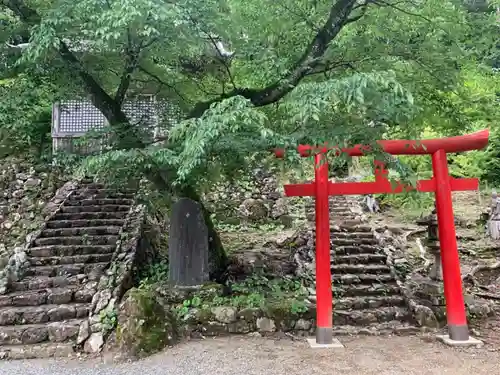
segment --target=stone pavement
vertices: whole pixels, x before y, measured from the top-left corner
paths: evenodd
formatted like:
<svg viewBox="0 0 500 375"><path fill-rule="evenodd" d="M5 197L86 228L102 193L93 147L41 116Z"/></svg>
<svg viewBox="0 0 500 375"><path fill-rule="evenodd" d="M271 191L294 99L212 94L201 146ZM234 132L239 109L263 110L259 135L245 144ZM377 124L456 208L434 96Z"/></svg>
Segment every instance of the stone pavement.
<svg viewBox="0 0 500 375"><path fill-rule="evenodd" d="M138 362L117 364L107 363L105 359L79 360L44 360L0 362L0 374L19 375L208 375L221 375L294 375L315 374L356 375L463 375L468 374L481 375L499 373L497 368L500 361L500 353L494 348L487 346L481 349L452 349L433 341L425 340L420 337L349 337L340 338L346 348L331 350L310 350L304 342L235 336L231 337L188 342Z"/></svg>

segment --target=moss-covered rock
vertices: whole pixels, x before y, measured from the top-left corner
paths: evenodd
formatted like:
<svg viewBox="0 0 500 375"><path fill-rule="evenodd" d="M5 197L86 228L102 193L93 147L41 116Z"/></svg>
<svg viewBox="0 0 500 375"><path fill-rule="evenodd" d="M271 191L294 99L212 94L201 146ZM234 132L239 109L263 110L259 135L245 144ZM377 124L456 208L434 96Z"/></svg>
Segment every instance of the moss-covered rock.
<svg viewBox="0 0 500 375"><path fill-rule="evenodd" d="M131 357L139 357L159 351L168 345L172 345L179 337L179 329L176 317L170 310L168 305L166 306L156 292L152 288L146 289L139 289L133 288L125 296L119 308L118 315L118 325L116 335L116 343L117 349Z"/></svg>

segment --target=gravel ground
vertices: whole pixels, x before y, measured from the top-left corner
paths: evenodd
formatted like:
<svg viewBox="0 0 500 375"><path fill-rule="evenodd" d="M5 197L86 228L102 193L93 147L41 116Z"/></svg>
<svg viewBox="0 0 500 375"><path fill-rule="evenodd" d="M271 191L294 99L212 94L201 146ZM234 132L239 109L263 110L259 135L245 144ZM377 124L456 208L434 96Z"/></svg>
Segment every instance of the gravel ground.
<svg viewBox="0 0 500 375"><path fill-rule="evenodd" d="M220 375L286 375L322 374L376 375L443 375L447 374L460 375L471 374L478 375L499 373L497 368L500 361L500 353L489 348L475 349L453 349L436 342L429 342L418 337L370 337L340 338L346 348L329 350L321 349L311 350L304 342L242 337L230 337L188 342L138 362L116 364L106 363L102 360L47 360L0 362L0 374L17 375L207 375L215 374Z"/></svg>

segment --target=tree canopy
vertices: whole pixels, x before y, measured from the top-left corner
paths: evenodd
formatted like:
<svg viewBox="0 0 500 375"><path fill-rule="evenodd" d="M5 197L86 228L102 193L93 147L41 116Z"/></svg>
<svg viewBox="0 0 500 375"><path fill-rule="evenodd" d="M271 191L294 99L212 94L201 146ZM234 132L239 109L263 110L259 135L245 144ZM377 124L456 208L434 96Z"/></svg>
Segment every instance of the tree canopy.
<svg viewBox="0 0 500 375"><path fill-rule="evenodd" d="M297 1L245 0L186 0L173 2L161 0L83 0L79 1L1 0L0 40L4 41L0 80L0 90L4 91L0 119L5 140L26 128L16 141L21 147L32 147L39 139L37 121L47 109L49 102L78 95L89 98L108 120L114 141L112 148L83 160L82 170L107 176L136 177L146 176L170 189L174 182L194 186L207 180L215 173L229 172L253 155L266 152L275 145L291 147L299 142L317 143L325 141L338 143L371 142L378 138L399 136L416 137L428 128L443 133L463 132L493 119L498 112L499 75L492 68L499 64L497 1L429 0L301 0ZM183 115L165 137L152 144L129 121L121 108L125 99L143 93L153 93L181 111Z"/></svg>

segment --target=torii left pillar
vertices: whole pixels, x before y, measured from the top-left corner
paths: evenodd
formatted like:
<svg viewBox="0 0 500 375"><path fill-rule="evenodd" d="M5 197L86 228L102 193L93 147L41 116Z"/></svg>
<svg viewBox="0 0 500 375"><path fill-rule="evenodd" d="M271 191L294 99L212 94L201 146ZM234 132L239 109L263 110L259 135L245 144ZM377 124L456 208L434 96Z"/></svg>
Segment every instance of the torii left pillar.
<svg viewBox="0 0 500 375"><path fill-rule="evenodd" d="M315 191L315 214L316 236L316 292L317 296L316 317L317 322L316 335L316 344L321 345L331 345L333 341L332 316L332 290L330 260L330 238L328 176L328 163L325 153L319 153L315 155L315 179L314 183Z"/></svg>

